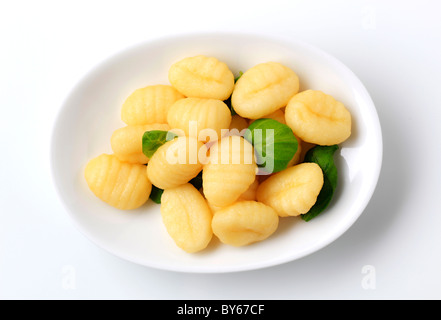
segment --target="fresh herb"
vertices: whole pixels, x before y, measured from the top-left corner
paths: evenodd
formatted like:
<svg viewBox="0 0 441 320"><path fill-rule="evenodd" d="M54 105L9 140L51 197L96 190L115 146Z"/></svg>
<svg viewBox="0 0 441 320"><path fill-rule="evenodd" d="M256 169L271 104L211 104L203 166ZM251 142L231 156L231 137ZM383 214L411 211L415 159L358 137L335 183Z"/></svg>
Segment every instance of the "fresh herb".
<svg viewBox="0 0 441 320"><path fill-rule="evenodd" d="M304 162L313 162L318 164L323 171L324 179L324 183L322 188L313 207L306 213L301 216L304 221L309 221L325 210L332 198L337 185L338 178L337 169L335 165L333 156L336 150L338 150L338 145L333 145L331 146L315 146L306 153Z"/></svg>
<svg viewBox="0 0 441 320"><path fill-rule="evenodd" d="M142 143L142 150L145 155L149 158L151 158L158 148L167 142L178 136L172 132L168 131L156 130L151 131L147 131L143 134Z"/></svg>
<svg viewBox="0 0 441 320"><path fill-rule="evenodd" d="M285 169L294 156L298 148L298 142L292 131L288 126L273 119L262 118L255 121L251 124L244 134L244 138L253 145L256 153L258 165L267 173L274 173Z"/></svg>
<svg viewBox="0 0 441 320"><path fill-rule="evenodd" d="M157 186L152 185L152 189L150 195L150 199L156 203L159 204L161 203L161 198L164 191L165 190L155 187Z"/></svg>
<svg viewBox="0 0 441 320"><path fill-rule="evenodd" d="M236 83L240 78L243 74L243 72L241 71L239 71L239 74L236 78L235 76L234 82Z"/></svg>

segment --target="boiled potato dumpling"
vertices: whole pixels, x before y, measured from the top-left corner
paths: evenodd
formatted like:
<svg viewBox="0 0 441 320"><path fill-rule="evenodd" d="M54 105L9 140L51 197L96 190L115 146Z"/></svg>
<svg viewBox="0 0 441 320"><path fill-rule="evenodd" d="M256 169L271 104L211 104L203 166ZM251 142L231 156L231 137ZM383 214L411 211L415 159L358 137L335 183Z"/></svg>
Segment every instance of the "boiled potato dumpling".
<svg viewBox="0 0 441 320"><path fill-rule="evenodd" d="M235 202L250 186L255 180L257 166L255 161L254 150L251 144L240 136L228 136L223 138L212 146L209 150L210 154L208 163L204 165L202 177L203 183L203 191L205 196L210 203L216 206L226 206Z"/></svg>
<svg viewBox="0 0 441 320"><path fill-rule="evenodd" d="M257 188L259 184L259 179L258 181L257 175L255 180L244 193L241 194L237 200L238 201L251 201L256 200L256 196ZM209 202L208 203L208 204L210 208L213 213L218 211L225 207L217 206ZM203 191L202 189L202 193L203 195Z"/></svg>
<svg viewBox="0 0 441 320"><path fill-rule="evenodd" d="M212 237L212 229L211 224L212 218L212 214L206 201L198 190L192 185L187 183L175 188L165 190L162 195L161 202L161 213L163 222L169 234L178 246L187 252L192 253L199 251L207 247Z"/></svg>
<svg viewBox="0 0 441 320"><path fill-rule="evenodd" d="M276 212L270 207L262 203L254 201L241 201L219 210L214 215L212 222L213 233L219 238L222 243L234 246L243 246L266 239L276 231L279 222L279 218Z"/></svg>
<svg viewBox="0 0 441 320"><path fill-rule="evenodd" d="M331 145L338 144L346 140L351 134L351 116L349 112L342 103L336 100L331 96L317 90L308 90L297 94L290 100L286 108L285 113L286 123L293 130L294 134L300 137L303 141L320 145Z"/></svg>
<svg viewBox="0 0 441 320"><path fill-rule="evenodd" d="M234 85L234 76L226 64L213 57L200 56L189 57L181 60L172 65L169 71L169 81L179 92L188 97L209 98L213 99L226 100L232 93Z"/></svg>
<svg viewBox="0 0 441 320"><path fill-rule="evenodd" d="M257 200L272 207L281 217L292 216L296 216L308 212L315 203L320 192L324 182L323 173L319 165L315 163L302 163L283 170L271 176L260 184L257 190Z"/></svg>
<svg viewBox="0 0 441 320"><path fill-rule="evenodd" d="M113 207L124 210L135 209L141 206L148 200L152 186L146 175L145 165L125 163L117 159L114 155L103 154L89 161L85 169L85 178L90 189L96 196Z"/></svg>
<svg viewBox="0 0 441 320"><path fill-rule="evenodd" d="M157 123L167 123L167 118L168 110L175 101L176 101L185 97L170 85L152 85L135 90L125 101L122 107L121 116L122 121L129 125L141 125Z"/></svg>
<svg viewBox="0 0 441 320"><path fill-rule="evenodd" d="M206 146L195 138L182 136L167 142L156 150L149 162L147 166L147 174L152 184L159 188L164 189L174 188L186 183L198 175L202 168L203 157L206 156Z"/></svg>
<svg viewBox="0 0 441 320"><path fill-rule="evenodd" d="M181 129L188 136L195 137L204 142L211 140L215 141L220 139L222 129L228 129L231 121L231 114L230 110L224 102L220 100L215 99L185 98L174 103L169 110L167 118L168 124L173 128ZM207 136L203 136L206 129L210 129ZM190 122L191 122L198 127L191 127ZM216 133L216 137L211 137L214 132Z"/></svg>
<svg viewBox="0 0 441 320"><path fill-rule="evenodd" d="M157 130L168 131L170 128L168 124L147 124L149 125L127 126L118 129L114 131L111 137L111 147L115 156L120 160L124 162L136 163L141 164L146 164L150 159L145 155L142 150L142 139L143 135L146 131Z"/></svg>
<svg viewBox="0 0 441 320"><path fill-rule="evenodd" d="M236 84L231 97L232 106L237 113L244 118L255 119L261 118L266 115L270 114L281 108L286 106L288 102L299 90L299 79L295 72L289 68L279 63L273 62L268 62L259 64L246 71L239 79Z"/></svg>

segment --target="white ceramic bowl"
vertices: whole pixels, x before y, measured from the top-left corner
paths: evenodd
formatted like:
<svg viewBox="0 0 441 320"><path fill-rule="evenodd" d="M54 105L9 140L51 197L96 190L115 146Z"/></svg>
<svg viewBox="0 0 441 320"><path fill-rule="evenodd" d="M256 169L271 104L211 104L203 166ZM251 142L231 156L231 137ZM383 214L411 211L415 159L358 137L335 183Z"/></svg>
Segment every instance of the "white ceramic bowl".
<svg viewBox="0 0 441 320"><path fill-rule="evenodd" d="M324 247L344 233L362 213L372 195L379 176L382 158L382 135L376 110L368 93L358 78L345 66L327 53L297 40L256 35L232 34L205 34L173 36L138 45L128 49L104 61L85 76L65 100L54 127L51 155L54 181L67 211L81 231L96 244L119 257L142 265L174 271L208 273L241 271L273 266L303 257ZM302 90L310 88L324 91L344 103L353 116L353 132L351 137L341 145L335 156L339 172L339 184L333 199L326 211L308 223L293 217L281 219L278 230L267 240L247 246L238 248L225 245L214 239L207 249L195 254L188 254L177 247L167 233L162 223L159 206L150 201L140 209L132 211L120 211L111 207L95 197L87 187L84 177L84 169L88 160L102 153L111 153L110 136L114 130L125 125L120 119L120 112L123 101L134 89L153 84L168 84L168 70L172 63L186 57L200 54L213 56L226 63L235 74L262 62L277 61L291 67L299 76Z"/></svg>

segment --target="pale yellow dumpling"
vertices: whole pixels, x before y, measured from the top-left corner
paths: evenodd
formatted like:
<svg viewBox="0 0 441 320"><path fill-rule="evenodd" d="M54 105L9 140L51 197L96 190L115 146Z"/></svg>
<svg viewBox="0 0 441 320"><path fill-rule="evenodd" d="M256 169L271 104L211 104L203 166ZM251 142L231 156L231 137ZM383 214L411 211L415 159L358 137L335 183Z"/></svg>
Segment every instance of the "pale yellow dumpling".
<svg viewBox="0 0 441 320"><path fill-rule="evenodd" d="M141 164L145 164L150 160L147 156L143 154L142 149L142 139L143 135L146 131L157 130L166 131L170 130L169 124L148 124L146 125L130 126L126 126L118 129L114 131L111 137L111 147L113 151L115 156L120 160L124 162L136 163Z"/></svg>
<svg viewBox="0 0 441 320"><path fill-rule="evenodd" d="M240 136L226 136L216 143L210 149L209 163L204 166L202 175L204 195L211 204L222 207L233 203L246 191L255 180L257 166L255 161L254 150L251 144Z"/></svg>
<svg viewBox="0 0 441 320"><path fill-rule="evenodd" d="M178 187L170 189L166 189L163 193L161 199L161 213L163 222L168 232L178 247L189 253L193 253L201 250L207 247L212 237L212 229L211 224L212 218L212 214L206 201L198 190L192 185L187 183Z"/></svg>
<svg viewBox="0 0 441 320"><path fill-rule="evenodd" d="M98 198L112 206L124 210L135 209L141 206L148 200L152 186L146 174L144 165L125 163L117 159L114 155L103 154L89 161L85 169L85 178L90 189Z"/></svg>
<svg viewBox="0 0 441 320"><path fill-rule="evenodd" d="M293 130L294 134L300 137L303 141L320 145L332 145L341 143L347 139L351 134L351 114L342 103L336 100L331 96L317 90L308 90L297 94L290 100L286 108L285 113L286 123Z"/></svg>
<svg viewBox="0 0 441 320"><path fill-rule="evenodd" d="M202 166L205 161L207 150L204 144L194 138L182 136L167 142L156 150L149 162L147 166L147 175L151 182L157 187L163 189L175 188L190 181L193 178L202 170Z"/></svg>
<svg viewBox="0 0 441 320"><path fill-rule="evenodd" d="M185 97L171 86L167 85L153 85L135 90L125 101L122 107L121 116L122 121L129 125L141 125L159 123L167 123L167 118L168 110L174 102Z"/></svg>
<svg viewBox="0 0 441 320"><path fill-rule="evenodd" d="M217 141L222 135L222 129L228 130L231 122L231 113L229 108L223 101L215 99L185 98L174 103L169 110L167 120L170 127L183 130L187 136L195 137L204 142L209 141Z"/></svg>
<svg viewBox="0 0 441 320"><path fill-rule="evenodd" d="M199 55L197 56L185 58L172 65L169 70L169 80L173 87L184 95L188 97L209 98L213 99L226 100L232 93L234 85L234 76L226 64L213 57Z"/></svg>
<svg viewBox="0 0 441 320"><path fill-rule="evenodd" d="M222 243L234 246L245 246L266 239L276 231L279 223L279 218L276 212L270 207L262 203L254 201L241 201L219 210L214 215L212 222L213 233L217 236Z"/></svg>
<svg viewBox="0 0 441 320"><path fill-rule="evenodd" d="M286 106L288 102L299 90L299 79L295 72L289 68L279 63L273 62L269 62L259 64L246 71L238 80L234 88L231 99L232 105L237 114L245 118L254 119L261 118L272 113L281 108Z"/></svg>
<svg viewBox="0 0 441 320"><path fill-rule="evenodd" d="M256 196L258 201L271 206L281 217L292 216L296 216L308 212L315 203L323 185L324 180L321 168L315 163L302 163L283 170L271 176L259 185Z"/></svg>
<svg viewBox="0 0 441 320"><path fill-rule="evenodd" d="M257 176L256 176L255 180L249 187L246 191L241 194L237 200L238 201L251 201L256 200L256 196L257 190L259 183ZM207 202L212 212L214 213L220 210L225 207L217 206L209 202ZM202 189L202 193L203 195L203 191Z"/></svg>

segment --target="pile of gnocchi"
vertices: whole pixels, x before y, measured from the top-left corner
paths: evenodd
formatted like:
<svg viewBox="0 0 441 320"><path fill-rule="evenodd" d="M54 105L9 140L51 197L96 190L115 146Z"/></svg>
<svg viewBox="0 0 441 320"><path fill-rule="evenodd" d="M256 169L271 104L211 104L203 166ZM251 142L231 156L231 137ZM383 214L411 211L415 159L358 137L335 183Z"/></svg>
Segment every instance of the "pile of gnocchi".
<svg viewBox="0 0 441 320"><path fill-rule="evenodd" d="M200 55L185 58L171 65L168 76L170 84L158 84L136 89L122 104L121 119L127 125L114 131L109 140L113 154L102 154L90 160L85 167L85 180L94 195L111 206L123 210L159 205L163 223L167 232L177 246L188 253L198 252L206 248L214 237L231 246L244 246L267 239L277 230L280 218L305 215L315 204L327 180L326 173L319 162L305 161L305 154L316 146L330 146L342 143L351 136L351 115L344 105L329 95L317 90L299 91L299 78L295 72L281 63L265 62L254 66L236 78L227 64L213 57ZM262 172L253 142L244 138L244 131L263 119L268 119L287 129L295 143L289 144L281 156L287 158L278 172ZM158 204L148 201L154 194L159 197ZM198 177L199 184L192 183Z"/></svg>

